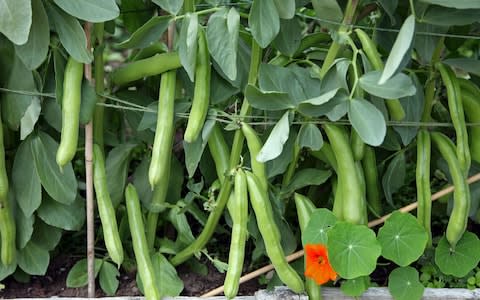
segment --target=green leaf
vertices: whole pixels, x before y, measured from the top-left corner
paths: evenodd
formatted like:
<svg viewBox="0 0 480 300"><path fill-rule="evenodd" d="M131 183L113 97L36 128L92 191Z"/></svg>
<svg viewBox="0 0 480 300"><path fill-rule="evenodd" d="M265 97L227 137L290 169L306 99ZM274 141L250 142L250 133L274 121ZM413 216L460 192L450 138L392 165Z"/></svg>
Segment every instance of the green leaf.
<svg viewBox="0 0 480 300"><path fill-rule="evenodd" d="M40 100L38 97L34 97L29 105L20 121L20 139L23 140L32 132L37 122L40 115L41 109Z"/></svg>
<svg viewBox="0 0 480 300"><path fill-rule="evenodd" d="M274 39L277 35L280 29L280 21L279 16L277 10L275 6L274 0L254 0L249 14L248 23L253 36L261 48L266 48Z"/></svg>
<svg viewBox="0 0 480 300"><path fill-rule="evenodd" d="M10 275L14 273L17 268L17 259L15 258L14 262L10 264L5 266L4 264L0 262L0 280L3 280Z"/></svg>
<svg viewBox="0 0 480 300"><path fill-rule="evenodd" d="M480 76L480 61L476 59L468 58L451 58L443 61L443 64L444 63L452 67L457 68L469 73L473 74L477 76Z"/></svg>
<svg viewBox="0 0 480 300"><path fill-rule="evenodd" d="M378 81L381 71L373 71L363 75L359 80L360 87L369 93L375 96L386 99L394 99L406 97L415 95L416 89L414 84L410 77L405 74L401 73L396 74L388 80L383 84L379 84Z"/></svg>
<svg viewBox="0 0 480 300"><path fill-rule="evenodd" d="M62 124L61 120L62 112L60 107L55 99L47 98L43 100L42 107L42 113L43 117L48 124L54 129L58 132L61 132Z"/></svg>
<svg viewBox="0 0 480 300"><path fill-rule="evenodd" d="M202 156L206 146L207 146L208 139L215 123L215 120L207 120L204 125L202 130L202 134L192 143L183 142L185 155L185 164L189 177L192 178L197 168Z"/></svg>
<svg viewBox="0 0 480 300"><path fill-rule="evenodd" d="M38 216L47 224L49 225L67 230L79 230L83 226L85 219L85 204L83 199L78 198L70 205L66 205L53 200L49 197L45 196L42 201L41 205L37 211Z"/></svg>
<svg viewBox="0 0 480 300"><path fill-rule="evenodd" d="M297 139L298 139L298 144L300 148L308 148L312 150L312 151L316 151L320 150L323 145L323 138L320 130L316 124L308 123L302 125L299 132Z"/></svg>
<svg viewBox="0 0 480 300"><path fill-rule="evenodd" d="M35 168L39 177L43 187L52 198L57 201L64 204L70 204L74 202L77 194L77 182L71 163L68 163L63 169L63 174L60 170L56 162L55 156L58 148L58 145L56 141L44 132L39 132L38 135L32 137L32 151L35 164Z"/></svg>
<svg viewBox="0 0 480 300"><path fill-rule="evenodd" d="M480 249L480 241L476 234L466 231L455 247L455 249L452 249L445 236L440 240L435 250L435 263L439 268L441 272L447 275L452 275L459 278L466 276L467 274L477 266L480 260L480 252L477 250Z"/></svg>
<svg viewBox="0 0 480 300"><path fill-rule="evenodd" d="M15 44L15 52L29 70L37 69L43 62L46 59L49 47L50 36L50 32L47 14L41 1L42 0L32 0L32 23L28 37L28 41L24 44L19 46Z"/></svg>
<svg viewBox="0 0 480 300"><path fill-rule="evenodd" d="M309 104L317 106L321 105L326 103L332 99L336 96L339 90L339 88L337 88L332 90L331 90L319 96L302 101L301 104Z"/></svg>
<svg viewBox="0 0 480 300"><path fill-rule="evenodd" d="M36 209L40 206L42 196L40 179L35 168L33 155L31 149L32 139L27 139L21 143L16 152L12 172L12 182L15 198L21 210L25 216L31 216Z"/></svg>
<svg viewBox="0 0 480 300"><path fill-rule="evenodd" d="M315 11L317 17L322 20L326 20L324 22L320 21L320 24L324 27L331 29L335 29L339 26L331 23L334 22L341 23L343 19L343 13L342 9L336 0L312 0L312 4Z"/></svg>
<svg viewBox="0 0 480 300"><path fill-rule="evenodd" d="M327 233L331 228L337 221L335 215L329 210L325 208L320 208L315 210L314 210L306 227L302 236L302 243L304 247L307 244L327 244L328 238Z"/></svg>
<svg viewBox="0 0 480 300"><path fill-rule="evenodd" d="M152 0L153 2L159 6L164 10L168 12L173 15L175 15L179 12L183 5L183 0Z"/></svg>
<svg viewBox="0 0 480 300"><path fill-rule="evenodd" d="M422 115L424 103L424 91L423 86L415 75L413 75L413 80L416 86L416 93L415 95L403 98L400 102L405 112L405 118L401 121L406 122L420 122ZM416 137L418 130L419 126L395 126L394 130L399 134L404 145L408 145Z"/></svg>
<svg viewBox="0 0 480 300"><path fill-rule="evenodd" d="M180 34L178 38L179 42L178 49L181 63L183 67L187 73L192 83L194 80L197 52L198 38L197 40L198 32L198 15L196 14L187 13L182 23Z"/></svg>
<svg viewBox="0 0 480 300"><path fill-rule="evenodd" d="M295 130L290 130L290 134L288 139L284 146L282 153L276 159L266 162L267 177L270 178L283 173L286 171L293 158L293 150L295 142L296 133Z"/></svg>
<svg viewBox="0 0 480 300"><path fill-rule="evenodd" d="M290 183L284 188L280 191L284 194L288 194L304 187L314 185L320 185L324 183L332 174L330 170L323 170L312 168L305 168L297 172L293 177Z"/></svg>
<svg viewBox="0 0 480 300"><path fill-rule="evenodd" d="M60 49L53 48L55 49L52 49L54 65L55 79L55 91L56 101L58 105L59 109L61 107L61 103L63 98L63 86L65 67L67 62L65 58L62 54L63 50L62 52ZM61 126L61 113L59 119L60 120L58 120Z"/></svg>
<svg viewBox="0 0 480 300"><path fill-rule="evenodd" d="M287 93L272 91L263 91L254 86L249 84L246 88L245 95L249 102L252 107L264 110L274 111L295 108L295 104Z"/></svg>
<svg viewBox="0 0 480 300"><path fill-rule="evenodd" d="M403 151L398 153L388 166L383 176L382 180L382 184L386 199L389 204L393 207L395 207L394 202L393 204L392 194L396 192L399 188L403 186L404 184L406 173L406 166L405 155Z"/></svg>
<svg viewBox="0 0 480 300"><path fill-rule="evenodd" d="M25 216L21 210L18 210L15 215L16 231L16 241L18 249L23 249L31 239L34 228L33 227L35 220L35 215Z"/></svg>
<svg viewBox="0 0 480 300"><path fill-rule="evenodd" d="M150 9L151 8L151 4L147 2L140 1L134 0L122 0L120 6L120 11L129 13L122 13L122 18L123 24L128 32L134 32L149 20L151 16L152 12Z"/></svg>
<svg viewBox="0 0 480 300"><path fill-rule="evenodd" d="M54 0L55 3L66 12L71 15L77 18L90 22L94 23L98 23L107 21L112 20L118 17L120 12L115 0L84 0L80 1L62 0Z"/></svg>
<svg viewBox="0 0 480 300"><path fill-rule="evenodd" d="M233 81L237 79L237 56L240 20L240 16L236 9L232 7L230 10L224 8L210 16L207 26L206 36L208 44L209 51L213 58L227 78Z"/></svg>
<svg viewBox="0 0 480 300"><path fill-rule="evenodd" d="M393 24L394 26L396 22L395 17L395 12L398 6L398 0L380 0L379 2L382 7L388 15L390 18L392 26Z"/></svg>
<svg viewBox="0 0 480 300"><path fill-rule="evenodd" d="M118 276L119 277L120 276L120 272L118 270L114 265L106 261L102 264L99 275L99 280L100 286L107 296L114 296L118 288L119 284Z"/></svg>
<svg viewBox="0 0 480 300"><path fill-rule="evenodd" d="M480 9L465 9L459 10L459 9L443 7L439 6L430 6L422 17L419 21L436 25L444 26L448 26L459 25L457 26L469 25L475 22L480 22Z"/></svg>
<svg viewBox="0 0 480 300"><path fill-rule="evenodd" d="M157 252L158 253L153 254L152 259L153 268L154 268L156 282L161 298L166 297L175 297L179 295L184 288L183 281L179 278L176 270L170 263L161 253ZM140 290L143 291L143 285L140 278L137 273L137 281L139 285Z"/></svg>
<svg viewBox="0 0 480 300"><path fill-rule="evenodd" d="M420 283L419 278L418 271L411 267L399 267L392 271L389 276L388 288L394 299L399 300L419 300L422 298L424 291L424 286Z"/></svg>
<svg viewBox="0 0 480 300"><path fill-rule="evenodd" d="M76 288L86 286L88 282L87 263L87 259L81 259L75 263L75 264L70 270L67 276L66 282L66 286L70 288ZM101 259L95 258L94 265L95 276L96 278L103 264L103 260Z"/></svg>
<svg viewBox="0 0 480 300"><path fill-rule="evenodd" d="M281 19L280 23L280 29L279 33L273 41L273 45L282 53L288 56L293 56L297 50L300 45L302 37L302 25L296 17L288 20Z"/></svg>
<svg viewBox="0 0 480 300"><path fill-rule="evenodd" d="M88 49L86 48L87 44L85 33L78 20L58 8L54 5L47 2L47 6L46 6L49 19L54 26L62 44L70 55L76 60L83 63L90 63L92 60L92 55ZM69 1L73 3L78 1Z"/></svg>
<svg viewBox="0 0 480 300"><path fill-rule="evenodd" d="M34 100L39 98L36 96L28 95L24 95L16 93L6 93L3 97L1 104L2 106L2 118L8 125L11 129L18 130L23 116L28 108ZM19 58L15 56L12 69L6 86L6 89L26 91L34 93L37 91L32 72L25 67Z"/></svg>
<svg viewBox="0 0 480 300"><path fill-rule="evenodd" d="M145 23L140 27L126 40L117 45L120 49L137 48L144 48L150 45L154 42L158 41L158 37L163 35L166 30L167 29L172 18L171 16L155 16Z"/></svg>
<svg viewBox="0 0 480 300"><path fill-rule="evenodd" d="M382 256L394 262L400 266L407 266L417 260L424 252L428 240L428 236L424 228L419 223L415 217L410 214L397 211L395 211L385 222L384 226L378 231L378 240L382 247Z"/></svg>
<svg viewBox="0 0 480 300"><path fill-rule="evenodd" d="M386 134L386 123L382 114L373 104L366 100L362 99L354 99L349 102L348 115L350 121L353 127L363 141L367 144L374 146L378 146L382 144Z"/></svg>
<svg viewBox="0 0 480 300"><path fill-rule="evenodd" d="M273 0L280 18L285 19L292 19L295 15L295 8L296 10L295 0Z"/></svg>
<svg viewBox="0 0 480 300"><path fill-rule="evenodd" d="M106 165L107 187L111 197L112 202L115 208L120 202L123 198L125 185L127 180L127 175L130 159L130 155L132 151L136 146L135 144L120 144L111 150L108 154L106 161Z"/></svg>
<svg viewBox="0 0 480 300"><path fill-rule="evenodd" d="M40 247L49 251L53 250L59 243L62 236L62 229L48 225L39 218L35 219L35 226L34 231L32 237L32 241Z"/></svg>
<svg viewBox="0 0 480 300"><path fill-rule="evenodd" d="M96 106L97 99L97 95L93 86L87 80L83 80L82 84L81 97L80 116L79 118L80 124L84 125L91 121L93 116L94 111Z"/></svg>
<svg viewBox="0 0 480 300"><path fill-rule="evenodd" d="M15 44L20 45L24 44L27 42L32 22L32 9L30 0L0 0L0 33L2 33Z"/></svg>
<svg viewBox="0 0 480 300"><path fill-rule="evenodd" d="M274 127L271 132L255 159L259 162L264 162L272 160L278 157L282 153L283 147L289 136L290 128L290 123L289 118L290 112L286 111L281 118Z"/></svg>
<svg viewBox="0 0 480 300"><path fill-rule="evenodd" d="M412 44L414 38L415 30L415 15L411 15L406 18L403 24L392 48L389 56L387 60L382 74L378 82L380 85L384 84L397 72L410 48Z"/></svg>
<svg viewBox="0 0 480 300"><path fill-rule="evenodd" d="M476 1L468 0L453 0L455 1L449 0L420 0L421 2L448 7L460 9L480 9L480 2Z"/></svg>
<svg viewBox="0 0 480 300"><path fill-rule="evenodd" d="M374 271L376 267L376 262L381 252L381 247L377 240L373 231L364 225L356 225L344 222L341 222L334 225L327 233L328 237L327 247L329 253L336 253L328 257L333 268L342 278L351 279L368 275Z"/></svg>
<svg viewBox="0 0 480 300"><path fill-rule="evenodd" d="M359 297L369 288L370 284L370 277L368 276L364 276L360 277L343 281L340 288L343 293L348 296L353 297Z"/></svg>
<svg viewBox="0 0 480 300"><path fill-rule="evenodd" d="M45 275L50 261L50 256L48 251L40 247L31 240L25 247L17 252L17 261L20 268L28 274L33 275Z"/></svg>

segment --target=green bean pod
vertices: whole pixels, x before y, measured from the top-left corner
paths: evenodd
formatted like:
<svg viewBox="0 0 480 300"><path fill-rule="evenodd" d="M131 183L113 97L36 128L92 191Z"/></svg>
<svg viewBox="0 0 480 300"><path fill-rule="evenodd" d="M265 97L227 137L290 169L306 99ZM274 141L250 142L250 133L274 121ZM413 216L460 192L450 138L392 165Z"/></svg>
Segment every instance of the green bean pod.
<svg viewBox="0 0 480 300"><path fill-rule="evenodd" d="M152 152L152 157L149 169L149 180L152 190L158 183L162 197L156 198L162 200L159 202L164 202L167 193L170 174L170 169L171 155L174 132L174 107L176 80L176 71L174 70L162 74L159 96L156 130ZM152 206L156 205L158 203L152 203Z"/></svg>
<svg viewBox="0 0 480 300"><path fill-rule="evenodd" d="M108 189L106 177L105 164L102 151L98 145L94 144L93 149L94 167L93 180L96 194L97 204L99 215L102 225L104 241L109 255L112 261L116 263L119 268L122 263L124 258L124 252L118 229L115 210L112 203Z"/></svg>
<svg viewBox="0 0 480 300"><path fill-rule="evenodd" d="M62 127L60 144L56 154L56 161L60 168L61 169L74 158L77 149L79 129L79 118L81 99L81 91L83 75L83 64L70 57L65 68L63 87L62 112Z"/></svg>
<svg viewBox="0 0 480 300"><path fill-rule="evenodd" d="M215 124L210 134L208 141L208 147L214 161L217 175L221 183L223 183L224 179L229 168L230 154L230 150L225 140L220 127L218 124Z"/></svg>
<svg viewBox="0 0 480 300"><path fill-rule="evenodd" d="M453 249L456 244L461 238L466 229L470 207L470 191L464 171L462 169L455 153L456 148L452 141L448 137L441 133L437 132L431 132L431 138L442 156L446 161L448 165L449 171L453 181L454 189L453 195L454 201L453 208L448 223L446 231L446 237Z"/></svg>
<svg viewBox="0 0 480 300"><path fill-rule="evenodd" d="M3 125L1 121L1 116L0 119L0 199L7 199L8 195L9 188L8 177L6 169L5 160L5 149L4 140Z"/></svg>
<svg viewBox="0 0 480 300"><path fill-rule="evenodd" d="M278 232L277 225L272 217L273 213L271 204L267 192L263 187L260 181L256 175L248 171L246 172L247 183L250 201L256 216L257 223L264 242L267 254L271 261L281 281L287 285L294 292L299 293L304 290L304 285L302 280L295 270L290 266L286 260L284 252L281 244L280 237L272 232Z"/></svg>
<svg viewBox="0 0 480 300"><path fill-rule="evenodd" d="M376 216L378 217L382 216L383 211L383 207L381 202L381 198L379 186L378 173L375 150L371 146L366 146L364 151L364 155L362 160L362 164L363 170L366 186L366 196L367 202L370 207L373 211Z"/></svg>
<svg viewBox="0 0 480 300"><path fill-rule="evenodd" d="M462 102L464 110L465 116L468 122L473 123L480 123L480 90L475 84L468 80L464 79L459 79L460 86L462 95ZM475 125L468 128L469 146L470 151L472 159L478 163L480 163L480 126Z"/></svg>
<svg viewBox="0 0 480 300"><path fill-rule="evenodd" d="M316 208L316 207L309 198L300 194L295 193L294 197L296 206L299 224L300 229L303 236L304 231L307 226L310 219L311 215ZM318 300L322 299L321 286L316 283L313 279L306 278L305 282L305 286L309 299Z"/></svg>
<svg viewBox="0 0 480 300"><path fill-rule="evenodd" d="M365 207L365 198L363 193L360 179L355 169L354 170L355 162L347 134L344 128L333 124L324 124L323 127L327 135L337 162L337 167L338 185L337 190L340 189L342 194L342 201L343 219L348 222L355 224L359 224L363 222L366 214Z"/></svg>
<svg viewBox="0 0 480 300"><path fill-rule="evenodd" d="M251 126L246 123L241 124L242 131L244 135L247 142L247 146L250 153L251 161L251 167L254 174L256 175L265 191L268 191L268 180L267 180L265 164L262 162L260 162L256 159L262 147L262 144L260 139L255 131Z"/></svg>
<svg viewBox="0 0 480 300"><path fill-rule="evenodd" d="M125 190L125 195L128 218L134 252L138 271L142 282L146 300L160 300L160 294L156 284L155 274L146 239L140 203L136 189L132 184L128 184Z"/></svg>
<svg viewBox="0 0 480 300"><path fill-rule="evenodd" d="M231 198L229 205L229 211L233 222L227 272L224 283L224 294L228 299L232 299L237 295L239 286L239 281L242 271L244 262L245 250L245 246L247 238L248 205L248 194L246 178L244 171L238 168L235 175L234 192L233 191L234 197Z"/></svg>
<svg viewBox="0 0 480 300"><path fill-rule="evenodd" d="M431 150L431 140L429 132L422 128L417 135L417 153L416 176L417 200L418 205L417 210L417 218L420 224L424 227L428 234L429 238L429 243L431 246L431 240L432 236L431 229L431 201L432 203L431 194L430 172Z"/></svg>
<svg viewBox="0 0 480 300"><path fill-rule="evenodd" d="M376 45L366 33L362 29L356 28L355 32L360 41L363 50L365 54L375 70L381 70L384 68L384 64L377 49ZM399 100L397 99L387 99L385 103L389 112L390 116L393 120L399 121L405 118L405 112Z"/></svg>
<svg viewBox="0 0 480 300"><path fill-rule="evenodd" d="M456 147L457 157L460 164L461 168L465 174L468 174L471 162L471 158L468 141L468 135L466 126L462 100L461 90L456 76L451 68L441 63L437 63L436 67L440 72L441 77L447 91L447 97L450 114L456 135Z"/></svg>
<svg viewBox="0 0 480 300"><path fill-rule="evenodd" d="M186 128L184 135L184 140L189 143L191 143L195 141L202 130L208 111L210 99L210 86L211 70L210 55L208 50L207 41L203 30L199 30L198 43L198 48L195 73L195 81L194 94L192 102L192 105Z"/></svg>
<svg viewBox="0 0 480 300"><path fill-rule="evenodd" d="M366 145L355 130L352 127L351 135L351 139L352 151L354 158L355 161L360 161L363 159Z"/></svg>

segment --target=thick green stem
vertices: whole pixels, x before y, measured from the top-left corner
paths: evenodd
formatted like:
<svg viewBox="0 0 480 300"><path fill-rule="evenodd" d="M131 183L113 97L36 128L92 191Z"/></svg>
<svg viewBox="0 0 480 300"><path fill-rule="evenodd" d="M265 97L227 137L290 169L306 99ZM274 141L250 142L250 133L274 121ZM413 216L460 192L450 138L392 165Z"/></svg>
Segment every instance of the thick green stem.
<svg viewBox="0 0 480 300"><path fill-rule="evenodd" d="M183 9L184 7L184 13L190 12L195 12L195 0L184 0Z"/></svg>
<svg viewBox="0 0 480 300"><path fill-rule="evenodd" d="M98 23L94 25L94 31L96 35L98 45L95 49L94 54L94 67L95 89L97 96L97 103L102 104L105 102L105 98L101 96L104 92L104 71L103 48L103 43L104 23ZM104 105L97 105L95 108L93 119L93 139L96 144L100 146L100 149L104 149Z"/></svg>

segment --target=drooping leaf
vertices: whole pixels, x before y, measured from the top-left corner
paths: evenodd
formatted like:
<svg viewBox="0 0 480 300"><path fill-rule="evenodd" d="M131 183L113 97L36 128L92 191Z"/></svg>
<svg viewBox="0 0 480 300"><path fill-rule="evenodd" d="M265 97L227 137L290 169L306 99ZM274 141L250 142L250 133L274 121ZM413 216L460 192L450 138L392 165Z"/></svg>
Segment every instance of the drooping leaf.
<svg viewBox="0 0 480 300"><path fill-rule="evenodd" d="M178 36L179 42L179 52L180 60L192 83L194 80L197 52L198 38L197 40L198 30L198 14L193 14L187 13L185 17L182 22L182 25L179 37Z"/></svg>
<svg viewBox="0 0 480 300"><path fill-rule="evenodd" d="M353 127L363 141L367 144L374 146L378 146L382 144L386 134L386 123L382 114L373 104L366 100L362 99L354 99L349 103L348 116Z"/></svg>
<svg viewBox="0 0 480 300"><path fill-rule="evenodd" d="M480 2L477 1L467 0L420 0L421 2L448 7L460 9L480 9Z"/></svg>
<svg viewBox="0 0 480 300"><path fill-rule="evenodd" d="M383 225L378 232L378 240L382 247L382 256L393 261L400 266L407 266L417 260L424 252L428 240L428 236L424 228L419 223L416 218L409 214L396 211L385 221L384 227Z"/></svg>
<svg viewBox="0 0 480 300"><path fill-rule="evenodd" d="M123 13L122 16L123 24L128 32L131 33L135 31L148 21L153 13L148 9L152 6L149 2L146 3L142 1L132 0L122 0L120 5L120 9Z"/></svg>
<svg viewBox="0 0 480 300"><path fill-rule="evenodd" d="M378 82L380 85L386 83L393 75L399 71L398 69L401 65L403 61L405 56L410 48L413 41L414 36L415 32L415 15L411 15L406 18L403 24L392 48L389 56L387 60L382 74Z"/></svg>
<svg viewBox="0 0 480 300"><path fill-rule="evenodd" d="M71 15L77 18L94 23L98 23L107 21L112 20L118 17L120 12L115 0L84 0L80 1L62 0L54 0L55 3L66 12Z"/></svg>
<svg viewBox="0 0 480 300"><path fill-rule="evenodd" d="M15 215L16 231L16 240L18 249L23 249L31 239L34 228L35 217L34 215L26 216L24 214L21 210L18 210Z"/></svg>
<svg viewBox="0 0 480 300"><path fill-rule="evenodd" d="M28 274L33 275L45 275L50 261L50 256L48 251L40 247L31 240L24 248L17 252L17 261L19 266L22 270Z"/></svg>
<svg viewBox="0 0 480 300"><path fill-rule="evenodd" d="M323 184L331 175L331 171L327 170L323 170L311 168L305 168L297 172L293 177L290 183L284 188L280 191L285 194L288 194L302 188L306 186L319 185Z"/></svg>
<svg viewBox="0 0 480 300"><path fill-rule="evenodd" d="M153 2L159 6L164 10L168 12L173 15L175 15L179 12L183 5L183 0L153 0Z"/></svg>
<svg viewBox="0 0 480 300"><path fill-rule="evenodd" d="M288 109L295 108L295 104L287 93L272 91L263 91L254 86L249 84L246 88L245 93L246 96L252 106L259 109L275 111Z"/></svg>
<svg viewBox="0 0 480 300"><path fill-rule="evenodd" d="M408 265L407 267L401 267L397 268L390 273L389 277L388 288L390 292L395 299L402 300L419 300L422 298L424 291L424 286L420 283L419 278L418 271Z"/></svg>
<svg viewBox="0 0 480 300"><path fill-rule="evenodd" d="M31 102L20 121L20 139L23 140L32 132L37 122L40 115L41 110L40 99L37 97L33 97Z"/></svg>
<svg viewBox="0 0 480 300"><path fill-rule="evenodd" d="M287 169L293 158L293 150L297 134L294 129L290 131L289 137L284 145L282 153L276 158L267 162L266 161L267 178L271 178L277 175L284 173Z"/></svg>
<svg viewBox="0 0 480 300"><path fill-rule="evenodd" d="M153 42L158 41L158 37L162 35L167 29L172 18L172 17L168 15L166 16L157 16L153 17L136 30L128 39L118 44L118 47L122 49L133 48L144 48L152 44Z"/></svg>
<svg viewBox="0 0 480 300"><path fill-rule="evenodd" d="M294 17L296 8L295 5L295 0L274 0L275 5L280 18L285 19L291 19Z"/></svg>
<svg viewBox="0 0 480 300"><path fill-rule="evenodd" d="M300 45L301 40L302 36L302 28L301 24L297 18L293 18L288 20L280 20L280 29L279 33L273 41L273 45L282 53L288 56L292 56L297 50Z"/></svg>
<svg viewBox="0 0 480 300"><path fill-rule="evenodd" d="M12 174L12 182L15 199L25 216L31 216L36 209L40 206L42 197L41 192L41 186L40 179L36 171L31 146L32 139L28 139L21 143L16 153L13 165Z"/></svg>
<svg viewBox="0 0 480 300"><path fill-rule="evenodd" d="M4 280L7 277L15 272L17 268L17 259L15 259L12 263L8 265L4 265L4 264L0 262L0 280Z"/></svg>
<svg viewBox="0 0 480 300"><path fill-rule="evenodd" d="M466 231L453 249L452 249L445 236L440 240L435 251L435 263L439 268L441 272L447 275L452 275L460 278L465 276L478 265L480 258L480 252L476 250L480 248L480 241L475 233Z"/></svg>
<svg viewBox="0 0 480 300"><path fill-rule="evenodd" d="M392 194L396 192L398 189L404 185L405 178L406 174L406 165L405 156L404 152L400 152L390 163L387 168L383 176L382 180L382 184L386 199L389 204L393 207L396 205L393 203Z"/></svg>
<svg viewBox="0 0 480 300"><path fill-rule="evenodd" d="M289 119L290 111L286 111L276 125L274 127L257 156L256 160L260 162L264 162L272 160L278 157L282 153L283 147L288 138L290 130L290 123Z"/></svg>
<svg viewBox="0 0 480 300"><path fill-rule="evenodd" d="M329 210L324 208L320 208L313 211L313 212L302 236L302 243L304 247L307 244L327 244L328 238L327 234L330 229L337 221L336 216Z"/></svg>
<svg viewBox="0 0 480 300"><path fill-rule="evenodd" d="M405 74L401 73L396 74L388 80L383 84L379 84L378 80L380 76L380 71L374 71L367 73L360 77L359 82L360 87L369 93L375 96L386 99L395 99L415 95L416 89L414 84L410 77Z"/></svg>
<svg viewBox="0 0 480 300"><path fill-rule="evenodd" d="M106 166L107 186L110 193L111 198L112 202L115 207L120 203L124 193L124 189L126 184L128 167L130 159L130 155L133 149L135 148L136 144L120 144L109 152L105 162Z"/></svg>
<svg viewBox="0 0 480 300"><path fill-rule="evenodd" d="M206 146L207 146L208 138L215 123L215 120L206 120L202 133L193 143L188 143L184 141L185 163L190 179L194 175Z"/></svg>
<svg viewBox="0 0 480 300"><path fill-rule="evenodd" d="M274 39L277 35L280 29L280 18L278 14L277 9L275 5L274 0L254 0L249 14L248 23L254 38L257 42L261 48L266 48Z"/></svg>
<svg viewBox="0 0 480 300"><path fill-rule="evenodd" d="M316 125L311 123L307 123L302 125L299 132L298 137L298 144L300 148L308 148L314 151L320 150L323 144L323 138L320 129Z"/></svg>
<svg viewBox="0 0 480 300"><path fill-rule="evenodd" d="M0 33L2 33L15 44L20 45L24 44L27 42L32 22L32 9L30 0L0 0Z"/></svg>
<svg viewBox="0 0 480 300"><path fill-rule="evenodd" d="M437 6L430 6L422 16L420 21L431 24L443 26L452 26L456 25L458 26L469 25L475 22L480 21L480 9L459 9Z"/></svg>
<svg viewBox="0 0 480 300"><path fill-rule="evenodd" d="M62 236L62 229L46 224L42 219L38 218L35 221L35 226L34 231L32 237L32 241L40 247L49 251L53 250L59 243Z"/></svg>
<svg viewBox="0 0 480 300"><path fill-rule="evenodd" d="M97 99L97 95L93 86L86 80L82 81L81 100L80 113L79 120L80 124L84 125L91 121L95 110Z"/></svg>
<svg viewBox="0 0 480 300"><path fill-rule="evenodd" d="M66 286L70 288L74 288L86 286L88 282L87 263L87 259L81 259L75 263L75 264L70 270L67 276L66 282ZM95 274L94 272L96 278L103 264L103 260L96 258L94 262L95 267L94 268Z"/></svg>
<svg viewBox="0 0 480 300"><path fill-rule="evenodd" d="M392 26L393 25L396 23L395 18L395 12L398 6L398 0L380 0L379 2L385 11L388 15L391 21Z"/></svg>
<svg viewBox="0 0 480 300"><path fill-rule="evenodd" d="M47 15L41 0L32 0L32 23L28 37L28 41L24 44L19 46L15 46L16 53L28 69L31 70L37 69L43 62L46 59L49 47L50 33Z"/></svg>
<svg viewBox="0 0 480 300"><path fill-rule="evenodd" d="M158 287L161 298L166 297L175 297L179 295L184 288L183 281L179 278L176 270L164 256L159 252L152 255L152 262L155 274L156 274L155 280ZM137 272L137 282L139 286L140 291L143 291L144 288L140 278Z"/></svg>
<svg viewBox="0 0 480 300"><path fill-rule="evenodd" d="M317 17L322 20L320 22L322 26L330 29L334 29L338 27L338 24L342 22L343 17L343 13L342 9L336 0L312 0L312 4L315 11Z"/></svg>
<svg viewBox="0 0 480 300"><path fill-rule="evenodd" d="M334 225L327 233L328 237L327 247L329 252L337 254L329 256L330 262L333 268L342 278L351 279L362 276L366 276L373 272L376 267L376 263L381 251L381 247L377 240L373 231L364 225L356 225L344 222L341 222Z"/></svg>
<svg viewBox="0 0 480 300"><path fill-rule="evenodd" d="M45 223L49 225L67 230L79 230L83 226L85 219L85 204L83 199L78 198L70 205L66 205L58 202L45 195L40 206L37 211L38 215Z"/></svg>
<svg viewBox="0 0 480 300"><path fill-rule="evenodd" d="M56 162L55 156L58 148L57 142L50 136L43 132L39 132L39 134L32 137L32 151L35 164L35 168L42 184L42 185L47 192L54 200L67 205L74 202L77 194L77 182L71 163L64 166L62 174Z"/></svg>
<svg viewBox="0 0 480 300"><path fill-rule="evenodd" d="M443 64L444 63L452 67L457 68L469 73L473 74L477 76L480 76L480 61L476 59L468 58L451 58L443 61Z"/></svg>
<svg viewBox="0 0 480 300"><path fill-rule="evenodd" d="M232 7L230 10L222 9L210 16L207 26L206 36L210 53L215 61L226 76L229 79L233 81L237 79L237 58L240 17L240 16L236 9Z"/></svg>
<svg viewBox="0 0 480 300"><path fill-rule="evenodd" d="M99 275L99 282L100 286L107 296L114 296L119 286L119 282L118 278L120 274L119 270L112 264L106 261L102 263Z"/></svg>

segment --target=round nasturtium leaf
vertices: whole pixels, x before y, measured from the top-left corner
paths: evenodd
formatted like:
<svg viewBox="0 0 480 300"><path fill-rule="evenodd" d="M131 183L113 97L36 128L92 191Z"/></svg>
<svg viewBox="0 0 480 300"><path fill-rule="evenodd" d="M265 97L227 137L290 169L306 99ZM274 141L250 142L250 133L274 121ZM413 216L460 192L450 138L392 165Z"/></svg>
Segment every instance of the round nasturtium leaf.
<svg viewBox="0 0 480 300"><path fill-rule="evenodd" d="M368 275L376 269L376 263L381 251L381 247L377 240L374 232L365 225L356 225L344 222L340 222L333 226L327 233L328 237L327 245L330 263L335 271L344 279L351 279Z"/></svg>
<svg viewBox="0 0 480 300"><path fill-rule="evenodd" d="M329 210L324 208L314 210L312 214L308 223L302 235L302 243L305 247L306 244L327 244L327 233L331 226L335 224L337 220L333 213Z"/></svg>
<svg viewBox="0 0 480 300"><path fill-rule="evenodd" d="M473 233L469 232L465 232L461 239L457 243L454 249L452 249L445 236L440 240L435 250L435 262L441 272L447 275L452 275L460 278L465 276L478 265L480 258L480 239Z"/></svg>
<svg viewBox="0 0 480 300"><path fill-rule="evenodd" d="M389 276L388 287L389 290L394 299L399 300L418 300L422 298L424 291L424 286L420 283L419 278L418 272L414 268L407 266L409 267L401 267L397 268L391 272Z"/></svg>
<svg viewBox="0 0 480 300"><path fill-rule="evenodd" d="M418 259L423 253L427 244L428 238L427 232L425 230L418 222L416 218L410 214L396 211L387 219L384 225L378 232L378 240L382 248L382 256L394 262L400 266L407 266Z"/></svg>
<svg viewBox="0 0 480 300"><path fill-rule="evenodd" d="M370 277L368 276L363 276L358 278L350 279L343 281L340 288L343 293L348 296L353 297L358 297L360 296L369 288L370 284Z"/></svg>

